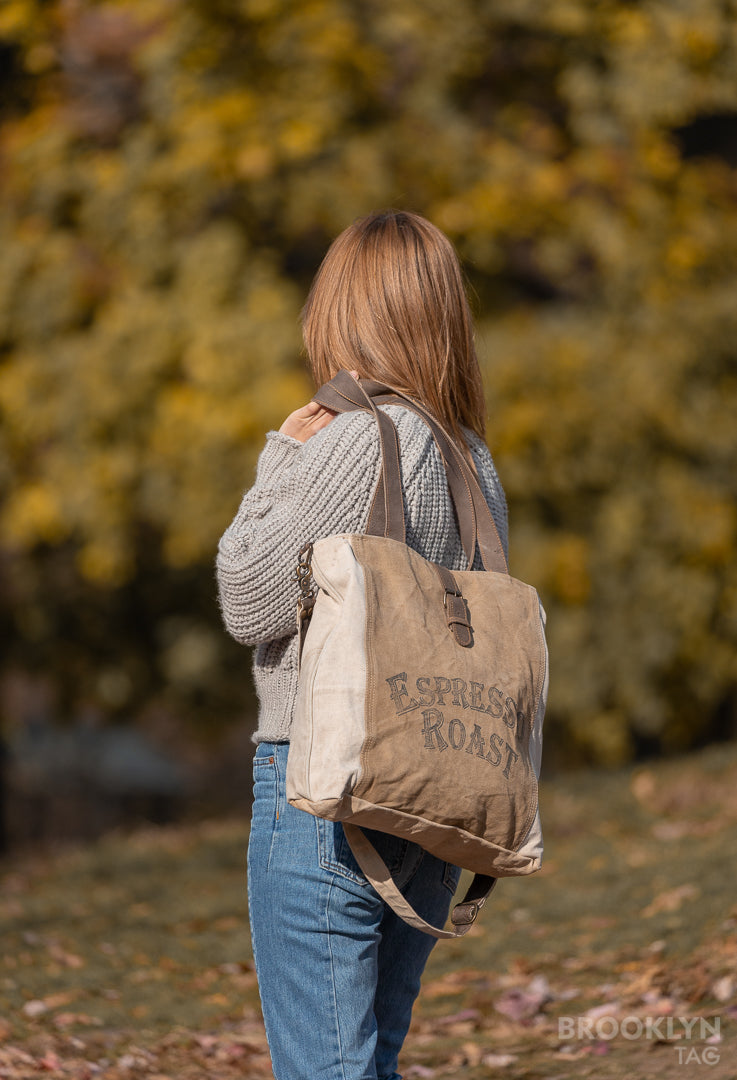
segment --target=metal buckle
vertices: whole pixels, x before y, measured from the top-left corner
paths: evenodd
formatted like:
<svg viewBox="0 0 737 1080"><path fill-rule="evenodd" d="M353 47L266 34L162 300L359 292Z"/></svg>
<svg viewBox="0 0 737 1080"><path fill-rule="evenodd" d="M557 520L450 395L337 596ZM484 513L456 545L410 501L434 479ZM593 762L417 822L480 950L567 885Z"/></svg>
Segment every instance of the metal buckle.
<svg viewBox="0 0 737 1080"><path fill-rule="evenodd" d="M454 909L451 914L451 922L455 925L471 925L476 919L480 910L480 904L474 900L467 902L463 902Z"/></svg>

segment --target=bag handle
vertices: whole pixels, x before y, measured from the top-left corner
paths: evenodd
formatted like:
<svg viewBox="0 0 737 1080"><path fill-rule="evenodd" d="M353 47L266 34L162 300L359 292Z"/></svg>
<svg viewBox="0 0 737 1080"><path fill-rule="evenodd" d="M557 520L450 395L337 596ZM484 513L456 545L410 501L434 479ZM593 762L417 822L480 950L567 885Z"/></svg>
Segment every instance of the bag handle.
<svg viewBox="0 0 737 1080"><path fill-rule="evenodd" d="M455 472L459 473L473 507L473 519L476 524L475 540L479 548L483 565L486 570L508 573L508 565L497 527L474 471L469 465L457 444L426 408L419 403L395 392L394 396L400 404L416 413L427 423L431 430L446 467L446 471L450 482ZM471 570L475 547L468 565ZM454 487L451 482L451 494Z"/></svg>
<svg viewBox="0 0 737 1080"><path fill-rule="evenodd" d="M361 869L369 882L389 906L408 924L438 939L451 939L464 936L470 929L496 883L496 878L478 874L474 876L462 901L454 906L451 916L452 930L435 927L420 916L402 894L394 882L387 866L361 828L348 822L343 822L343 830L350 847Z"/></svg>
<svg viewBox="0 0 737 1080"><path fill-rule="evenodd" d="M389 417L377 408L371 395L366 392L366 381L363 385L346 372L341 370L313 396L313 400L338 413L360 410L371 412L378 423L381 451L382 468L370 509L368 533L372 535L383 535L406 543L406 534L399 462L399 445L395 426ZM381 385L382 391L390 389ZM371 384L378 388L381 384Z"/></svg>
<svg viewBox="0 0 737 1080"><path fill-rule="evenodd" d="M345 412L360 409L371 412L378 422L381 448L382 468L370 510L367 533L371 535L382 535L405 542L406 538L397 434L394 424L386 414L376 407L380 404L400 404L419 415L430 428L444 464L464 552L471 569L477 544L485 569L508 573L506 558L496 525L476 477L457 445L435 418L420 404L388 386L371 380L356 380L347 371L340 371L313 396L313 400L336 412Z"/></svg>
<svg viewBox="0 0 737 1080"><path fill-rule="evenodd" d="M396 429L387 414L377 409L376 400L399 402L399 397L390 387L372 380L357 381L345 371L340 371L314 395L313 399L337 412L344 412L360 409L371 412L378 423L381 449L382 467L372 501L366 532L370 535L381 535L405 542L406 538ZM470 566L474 558L476 526L473 503L457 470L452 470L448 477L459 526L462 545ZM401 404L410 404L409 400L402 397Z"/></svg>

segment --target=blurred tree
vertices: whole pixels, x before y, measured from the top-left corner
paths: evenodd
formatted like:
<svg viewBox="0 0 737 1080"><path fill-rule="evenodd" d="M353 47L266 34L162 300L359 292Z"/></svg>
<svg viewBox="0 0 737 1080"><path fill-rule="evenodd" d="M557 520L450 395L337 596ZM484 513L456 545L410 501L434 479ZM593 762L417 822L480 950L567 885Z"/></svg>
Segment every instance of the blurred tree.
<svg viewBox="0 0 737 1080"><path fill-rule="evenodd" d="M539 585L549 616L553 669L550 716L560 750L581 760L620 762L641 751L680 748L734 730L737 695L736 445L737 383L735 276L737 257L737 53L734 0L553 0L544 6L527 0L399 0L388 6L369 0L118 0L114 2L7 0L0 10L0 186L0 341L2 617L13 640L5 665L51 671L67 710L90 696L109 711L138 709L163 693L183 712L208 722L242 701L244 658L218 627L211 568L215 544L249 481L263 434L309 393L299 359L298 311L305 289L330 239L357 215L388 204L418 209L450 233L465 257L477 298L490 407L489 438L510 496L514 571Z"/></svg>

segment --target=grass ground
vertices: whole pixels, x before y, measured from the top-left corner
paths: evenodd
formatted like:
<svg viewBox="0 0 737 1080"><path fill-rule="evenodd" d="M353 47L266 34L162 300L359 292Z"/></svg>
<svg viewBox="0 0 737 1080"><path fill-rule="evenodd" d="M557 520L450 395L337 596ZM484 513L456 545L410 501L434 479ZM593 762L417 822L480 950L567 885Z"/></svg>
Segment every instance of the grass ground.
<svg viewBox="0 0 737 1080"><path fill-rule="evenodd" d="M546 784L542 796L547 862L540 875L500 883L475 929L464 940L437 945L430 962L401 1065L406 1079L506 1077L510 1080L590 1077L633 1080L737 1080L737 746L718 746L696 756L613 774L581 774ZM0 891L0 1079L51 1076L76 1080L178 1080L270 1076L245 914L246 821L228 821L109 837L89 848L19 858L7 863Z"/></svg>

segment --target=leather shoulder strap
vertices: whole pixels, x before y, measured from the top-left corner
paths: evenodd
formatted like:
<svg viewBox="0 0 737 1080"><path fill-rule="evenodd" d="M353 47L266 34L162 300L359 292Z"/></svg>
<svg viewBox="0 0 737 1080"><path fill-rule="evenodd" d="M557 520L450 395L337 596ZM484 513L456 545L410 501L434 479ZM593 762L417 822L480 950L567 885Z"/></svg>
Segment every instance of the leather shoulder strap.
<svg viewBox="0 0 737 1080"><path fill-rule="evenodd" d="M446 930L429 923L417 913L397 887L386 864L361 828L349 822L343 822L344 833L351 849L366 878L384 900L410 925L438 939L450 939L463 936L469 931L481 909L496 883L497 878L476 874L472 880L463 900L453 908L451 915L452 930Z"/></svg>
<svg viewBox="0 0 737 1080"><path fill-rule="evenodd" d="M471 501L473 509L472 513L475 540L478 544L484 569L508 573L508 565L497 527L477 478L457 444L427 409L413 400L400 396L400 403L411 409L421 416L430 427L444 461L452 495L454 490L454 477L457 487L462 485L466 499ZM473 555L468 562L471 569Z"/></svg>
<svg viewBox="0 0 737 1080"><path fill-rule="evenodd" d="M387 414L378 409L371 394L367 393L365 387L369 384L372 388L380 385L356 381L348 372L340 371L313 396L313 400L338 413L361 410L372 413L378 425L380 439L382 470L373 498L368 521L367 532L371 535L383 535L406 543L406 533L399 461L399 445L395 426Z"/></svg>
<svg viewBox="0 0 737 1080"><path fill-rule="evenodd" d="M507 562L495 522L476 477L458 446L434 417L421 404L386 385L370 380L355 380L348 372L340 371L314 395L313 399L338 413L360 409L373 413L379 427L382 457L382 469L372 503L367 530L368 534L389 536L404 542L406 538L396 429L388 416L376 406L382 404L398 404L413 411L427 423L443 460L456 515L463 548L470 568L473 562L477 543L485 569L508 573Z"/></svg>

